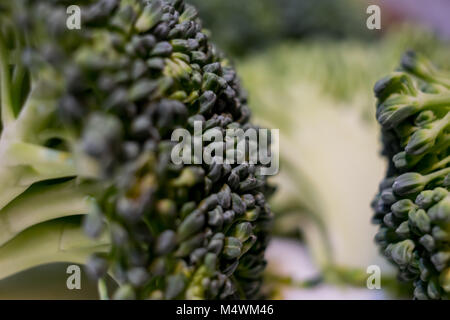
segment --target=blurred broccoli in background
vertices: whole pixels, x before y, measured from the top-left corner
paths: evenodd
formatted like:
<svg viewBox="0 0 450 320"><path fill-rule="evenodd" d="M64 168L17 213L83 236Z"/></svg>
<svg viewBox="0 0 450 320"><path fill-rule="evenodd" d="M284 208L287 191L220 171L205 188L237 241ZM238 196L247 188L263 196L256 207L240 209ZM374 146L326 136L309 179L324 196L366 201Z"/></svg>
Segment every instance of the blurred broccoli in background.
<svg viewBox="0 0 450 320"><path fill-rule="evenodd" d="M275 217L276 234L280 237L300 237L307 245L316 265L320 266L327 281L332 280L365 288L365 269L372 264L380 265L383 272L383 288L388 288L388 280L397 291L393 272L380 256L373 240L377 228L367 223L372 215L369 205L377 184L385 171L385 163L378 153L381 148L378 129L375 119L373 85L377 80L397 67L399 58L406 49L414 49L424 53L441 66L448 67L448 45L439 41L432 33L417 27L405 25L391 31L377 41L363 42L352 39L306 39L300 42L287 41L264 52L248 56L238 60L238 69L249 92L249 101L257 121L271 127L280 129L280 150L281 170L277 180L279 187L277 195L271 202Z"/></svg>
<svg viewBox="0 0 450 320"><path fill-rule="evenodd" d="M215 0L191 0L190 2L196 5L200 14L204 20L204 27L210 30L218 40L218 44L225 52L237 55L242 55L256 48L264 46L271 42L279 33L278 18L273 12L273 1L269 0L231 0L227 1Z"/></svg>
<svg viewBox="0 0 450 320"><path fill-rule="evenodd" d="M350 0L337 1L333 0L238 0L189 0L198 7L200 13L204 20L204 26L212 31L222 49L229 53L239 56L255 50L266 47L287 39L300 39L315 36L325 36L333 38L355 38L366 41L375 38L379 33L360 27L365 25L366 16L364 3L360 1Z"/></svg>

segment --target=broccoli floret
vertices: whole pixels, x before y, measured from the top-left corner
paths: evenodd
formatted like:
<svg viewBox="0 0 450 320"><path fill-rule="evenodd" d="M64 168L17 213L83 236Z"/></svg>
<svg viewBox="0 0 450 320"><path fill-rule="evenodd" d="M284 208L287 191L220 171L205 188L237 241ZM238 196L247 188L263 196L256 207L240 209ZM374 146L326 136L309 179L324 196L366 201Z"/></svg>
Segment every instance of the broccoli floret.
<svg viewBox="0 0 450 320"><path fill-rule="evenodd" d="M99 281L104 295L103 281L109 272L120 286L110 297L119 299L176 298L199 299L252 298L259 297L265 263L264 254L270 235L272 214L265 198L274 191L259 172L259 165L222 163L178 165L171 162L172 132L179 127L193 132L193 121L202 121L204 131L212 128L223 132L228 128L256 128L249 123L250 111L234 69L204 33L195 8L179 0L121 0L80 1L83 25L79 31L66 29L66 0L41 1L16 0L0 8L1 22L0 42L2 126L0 148L0 265L9 267L0 277L36 264L57 261L79 261L88 255L87 268ZM37 246L40 241L50 241L67 230L65 253L73 251L72 255L51 251L46 259L37 259L20 266L13 265L10 256L19 257L21 245ZM88 240L80 235L76 220L65 221L63 217L85 215L82 229L95 240Z"/></svg>
<svg viewBox="0 0 450 320"><path fill-rule="evenodd" d="M383 154L388 160L389 164L386 177L380 185L379 192L372 204L375 213L373 221L381 227L375 238L383 254L399 268L399 279L414 282L414 297L418 299L448 299L450 295L450 201L450 75L437 69L425 58L413 52L407 52L404 56L399 70L379 81L375 86L375 93L378 99L377 108L377 118L382 128Z"/></svg>

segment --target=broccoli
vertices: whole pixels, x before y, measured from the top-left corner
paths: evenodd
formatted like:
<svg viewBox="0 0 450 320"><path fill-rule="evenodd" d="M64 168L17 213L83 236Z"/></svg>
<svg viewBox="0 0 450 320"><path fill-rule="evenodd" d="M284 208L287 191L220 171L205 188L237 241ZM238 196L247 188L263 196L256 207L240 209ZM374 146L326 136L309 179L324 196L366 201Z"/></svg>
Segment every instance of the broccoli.
<svg viewBox="0 0 450 320"><path fill-rule="evenodd" d="M179 0L80 0L82 27L79 31L66 28L68 2L63 0L16 0L0 5L1 134L0 151L0 278L39 264L58 261L86 263L88 271L98 279L101 297L120 299L218 299L259 297L265 263L264 252L269 240L273 215L265 199L275 190L259 172L259 165L218 163L193 165L176 165L169 160L173 146L170 135L177 127L193 131L193 121L201 121L203 129L256 128L249 122L250 112L236 73L230 63L210 41L202 27L195 8ZM112 294L105 291L104 280L109 273L120 285Z"/></svg>
<svg viewBox="0 0 450 320"><path fill-rule="evenodd" d="M450 75L438 69L422 56L411 51L403 56L400 69L377 82L374 89L377 99L377 119L382 128L383 154L388 160L388 167L386 177L380 184L379 192L372 204L375 213L373 220L380 227L375 239L385 256L398 267L400 280L414 282L414 298L419 299L448 299L450 295L450 164Z"/></svg>

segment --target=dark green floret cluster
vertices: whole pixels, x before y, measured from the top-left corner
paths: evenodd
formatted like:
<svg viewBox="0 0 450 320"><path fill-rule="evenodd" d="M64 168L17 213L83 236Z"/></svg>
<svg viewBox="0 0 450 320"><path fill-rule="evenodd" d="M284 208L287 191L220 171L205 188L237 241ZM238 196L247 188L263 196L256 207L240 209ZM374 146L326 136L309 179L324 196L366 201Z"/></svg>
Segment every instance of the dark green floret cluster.
<svg viewBox="0 0 450 320"><path fill-rule="evenodd" d="M62 0L44 1L20 0L1 7L4 52L9 52L12 64L8 71L14 75L23 69L23 81L13 87L9 110L2 102L3 141L10 146L6 138L19 132L17 140L26 141L25 147L15 146L15 156L8 164L28 168L21 176L22 188L4 204L31 186L46 188L71 184L74 191L89 196L89 213L83 220L84 231L93 239L103 239L106 233L108 248L90 255L86 268L99 280L102 296L121 299L206 299L257 298L261 294L262 273L265 267L264 253L269 239L272 215L266 199L273 191L255 164L228 164L215 161L210 165L176 165L171 160L171 151L175 144L171 139L172 132L179 127L193 132L195 121L201 121L203 131L214 129L223 132L230 128L254 128L250 121L250 110L235 71L203 31L195 9L181 0L134 0L66 1ZM81 9L81 29L68 30L66 7L77 3ZM103 282L109 273L120 285L115 292L106 292ZM46 159L35 159L28 157L20 163L14 160L30 151L24 147L34 148ZM41 222L67 215L87 213L81 209L76 212L56 214L52 217L42 217ZM58 210L65 211L61 203Z"/></svg>
<svg viewBox="0 0 450 320"><path fill-rule="evenodd" d="M375 212L373 222L381 226L375 239L385 256L399 268L399 279L414 282L414 297L418 299L448 299L450 295L450 132L450 74L438 70L425 58L413 52L407 52L402 60L400 69L375 84L375 94L378 99L377 108L377 118L382 128L383 154L388 160L388 168L386 177L380 185L380 189L372 205Z"/></svg>

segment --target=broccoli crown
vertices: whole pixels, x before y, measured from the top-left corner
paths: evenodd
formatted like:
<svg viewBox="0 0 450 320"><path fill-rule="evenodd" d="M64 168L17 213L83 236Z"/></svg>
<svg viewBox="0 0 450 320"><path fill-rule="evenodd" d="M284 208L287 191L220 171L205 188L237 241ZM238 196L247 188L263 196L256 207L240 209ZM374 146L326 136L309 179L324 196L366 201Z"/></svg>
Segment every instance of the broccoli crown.
<svg viewBox="0 0 450 320"><path fill-rule="evenodd" d="M388 168L386 177L380 184L379 191L372 204L375 213L373 219L380 227L375 239L385 256L399 268L399 279L414 282L414 297L418 299L448 299L450 295L450 157L450 75L438 70L425 58L413 52L407 52L402 59L401 68L397 71L377 82L374 91L378 99L376 116L382 128L383 155L388 159Z"/></svg>
<svg viewBox="0 0 450 320"><path fill-rule="evenodd" d="M250 111L235 71L203 31L195 9L181 0L122 0L78 1L81 8L81 30L69 30L66 26L68 2L63 0L42 1L20 0L3 7L14 19L16 26L27 38L21 50L24 64L31 75L28 98L43 106L42 112L51 114L37 127L60 134L48 134L45 146L72 153L76 170L73 178L85 184L100 186L87 193L95 200L94 210L84 219L84 230L94 238L106 230L110 235L111 249L107 252L93 254L86 264L91 273L101 280L108 272L120 283L112 298L123 299L174 299L178 298L199 299L252 298L259 297L263 271L266 263L263 255L269 239L272 215L265 198L273 191L258 169L259 165L222 163L178 165L171 162L172 132L179 127L193 132L194 121L201 121L203 133L210 129L224 131L229 128L256 128L249 123Z"/></svg>

